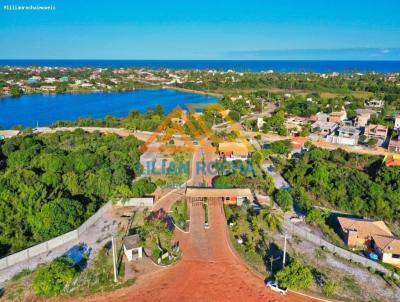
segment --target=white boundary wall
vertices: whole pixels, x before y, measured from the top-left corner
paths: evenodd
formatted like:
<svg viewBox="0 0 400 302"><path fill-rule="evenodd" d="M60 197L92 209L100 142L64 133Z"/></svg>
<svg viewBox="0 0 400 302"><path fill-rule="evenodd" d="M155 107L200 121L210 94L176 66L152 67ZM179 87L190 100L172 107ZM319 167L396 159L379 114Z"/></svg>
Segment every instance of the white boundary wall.
<svg viewBox="0 0 400 302"><path fill-rule="evenodd" d="M112 209L112 203L109 201L79 227L72 231L44 242L36 245L29 248L8 256L0 259L0 270L4 269L41 254L49 252L54 249L64 244L72 241L77 239L91 226L96 222L107 212Z"/></svg>
<svg viewBox="0 0 400 302"><path fill-rule="evenodd" d="M120 201L118 201L115 205L115 206L120 207L129 207L133 206L138 207L153 207L154 203L154 197L144 197L140 198L130 198L126 200Z"/></svg>
<svg viewBox="0 0 400 302"><path fill-rule="evenodd" d="M380 264L376 262L369 259L346 250L342 248L336 246L318 237L305 230L286 221L284 223L284 228L288 230L290 234L296 235L321 247L323 247L330 251L331 253L335 253L341 257L356 263L358 263L368 268L370 267L377 271L384 273L386 275L400 280L400 276L393 272L387 269Z"/></svg>

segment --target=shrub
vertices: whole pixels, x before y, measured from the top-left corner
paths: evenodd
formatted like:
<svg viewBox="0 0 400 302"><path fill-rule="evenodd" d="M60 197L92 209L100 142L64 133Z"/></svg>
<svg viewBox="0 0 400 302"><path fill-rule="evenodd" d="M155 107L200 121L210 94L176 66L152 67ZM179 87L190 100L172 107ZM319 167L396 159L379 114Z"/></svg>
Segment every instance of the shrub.
<svg viewBox="0 0 400 302"><path fill-rule="evenodd" d="M310 268L304 265L297 260L293 260L290 264L276 274L276 279L281 286L293 289L303 289L307 288L311 285L313 278L312 272L311 272Z"/></svg>
<svg viewBox="0 0 400 302"><path fill-rule="evenodd" d="M277 191L277 192L275 195L275 199L284 212L286 212L292 209L293 201L293 199L290 193L284 190L281 189Z"/></svg>
<svg viewBox="0 0 400 302"><path fill-rule="evenodd" d="M284 140L280 141L273 142L270 144L270 148L274 154L288 154L292 149L291 142L288 140ZM284 132L283 134L285 134Z"/></svg>
<svg viewBox="0 0 400 302"><path fill-rule="evenodd" d="M33 290L36 294L49 297L58 295L63 291L65 286L73 280L78 273L71 259L66 257L61 257L48 264L39 268L36 273L32 285Z"/></svg>
<svg viewBox="0 0 400 302"><path fill-rule="evenodd" d="M331 281L328 281L323 285L322 290L323 294L328 297L330 297L334 296L335 293L337 288L337 284L335 282Z"/></svg>

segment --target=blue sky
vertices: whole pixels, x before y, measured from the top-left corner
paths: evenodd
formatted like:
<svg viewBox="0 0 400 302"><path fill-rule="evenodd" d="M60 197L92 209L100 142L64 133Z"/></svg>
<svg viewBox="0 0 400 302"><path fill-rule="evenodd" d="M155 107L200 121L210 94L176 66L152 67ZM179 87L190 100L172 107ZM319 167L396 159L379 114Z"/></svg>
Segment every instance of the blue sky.
<svg viewBox="0 0 400 302"><path fill-rule="evenodd" d="M400 60L400 4L398 0L304 0L288 1L252 0L242 1L208 0L196 1L190 0L148 1L96 0L92 1L76 0L0 0L0 59L267 59L321 59ZM56 5L56 11L6 11L3 6L13 4L36 5Z"/></svg>

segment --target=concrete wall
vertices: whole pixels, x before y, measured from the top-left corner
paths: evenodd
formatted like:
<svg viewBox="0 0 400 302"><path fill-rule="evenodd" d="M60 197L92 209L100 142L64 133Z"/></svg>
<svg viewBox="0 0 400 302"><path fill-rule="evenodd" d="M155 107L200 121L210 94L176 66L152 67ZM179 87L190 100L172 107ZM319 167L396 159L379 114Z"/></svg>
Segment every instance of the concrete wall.
<svg viewBox="0 0 400 302"><path fill-rule="evenodd" d="M392 254L385 254L387 253L383 254L382 258L382 262L387 263L393 265L397 267L400 267L400 258L394 258L393 259Z"/></svg>
<svg viewBox="0 0 400 302"><path fill-rule="evenodd" d="M153 207L154 203L154 198L152 197L145 197L141 198L132 198L128 199L125 201L121 201L116 203L116 206L121 207L138 206L138 207L142 206L147 207Z"/></svg>
<svg viewBox="0 0 400 302"><path fill-rule="evenodd" d="M66 243L79 239L79 236L84 233L87 229L97 221L107 212L111 209L113 203L108 202L78 228L77 229L47 241L36 245L29 248L8 256L4 258L0 259L0 270L1 270L19 263L28 260L33 257L37 256L44 253L50 252L54 249Z"/></svg>
<svg viewBox="0 0 400 302"><path fill-rule="evenodd" d="M328 143L336 144L349 145L357 145L358 143L358 137L356 138L352 138L339 136L333 135L328 135L326 140L327 140Z"/></svg>
<svg viewBox="0 0 400 302"><path fill-rule="evenodd" d="M400 276L389 270L384 267L378 263L369 259L346 250L336 246L316 236L305 230L294 225L287 221L284 222L284 227L290 234L294 234L321 247L323 247L330 251L330 252L335 253L341 257L346 259L360 264L366 267L370 267L376 270L394 278L400 280Z"/></svg>

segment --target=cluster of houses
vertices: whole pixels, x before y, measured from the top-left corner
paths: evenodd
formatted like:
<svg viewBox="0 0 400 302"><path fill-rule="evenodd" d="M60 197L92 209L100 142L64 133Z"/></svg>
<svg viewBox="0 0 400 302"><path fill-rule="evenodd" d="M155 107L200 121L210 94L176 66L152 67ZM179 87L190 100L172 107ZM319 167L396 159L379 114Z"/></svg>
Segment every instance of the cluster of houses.
<svg viewBox="0 0 400 302"><path fill-rule="evenodd" d="M311 118L312 123L311 127L313 134L309 137L314 140L324 140L329 143L354 146L358 145L361 134L365 135L365 140L376 139L376 144L383 147L387 142L388 129L385 125L368 124L369 121L372 115L377 114L378 113L370 109L356 109L357 116L355 120L348 120L346 111L343 108L341 111L328 114L320 113Z"/></svg>
<svg viewBox="0 0 400 302"><path fill-rule="evenodd" d="M371 109L356 109L356 119L348 120L346 112L343 107L341 111L329 113L318 113L314 116L307 118L303 117L291 116L286 118L285 124L291 135L296 136L306 124L311 124L311 133L309 138L314 141L324 141L333 144L355 146L359 145L360 141L364 143L373 142L371 145L387 148L391 152L400 153L400 114L394 115L394 128L390 136L388 127L384 125L369 123L372 117L379 112ZM380 100L373 100L367 103L367 107L380 107L384 105L384 101Z"/></svg>
<svg viewBox="0 0 400 302"><path fill-rule="evenodd" d="M12 87L18 87L21 93L27 94L34 93L56 93L57 87L61 83L66 83L71 90L78 89L95 90L108 90L112 89L110 82L115 85L121 83L137 81L143 81L154 82L165 85L178 84L186 82L189 76L188 72L167 70L155 73L154 71L143 68L139 69L123 68L114 69L102 68L81 68L75 69L60 67L6 67L0 69L0 74L4 75L5 79L0 85L0 96L10 96ZM18 79L14 79L11 75L15 73L19 73ZM56 74L59 76L47 76Z"/></svg>
<svg viewBox="0 0 400 302"><path fill-rule="evenodd" d="M18 87L22 93L28 94L33 93L57 93L57 86L63 83L67 84L70 89L111 89L111 86L101 82L93 82L99 79L99 71L95 70L88 78L73 78L67 75L63 75L59 77L43 77L39 75L34 75L26 79L19 80L15 80L11 79L4 82L7 86L2 87L0 90L0 95L8 96L11 95L11 87ZM112 78L109 79L109 81L115 84L118 84L120 80Z"/></svg>
<svg viewBox="0 0 400 302"><path fill-rule="evenodd" d="M42 77L38 75L34 75L26 79L18 80L14 80L12 79L5 81L6 86L2 87L0 90L0 95L8 96L12 94L11 91L11 87L18 87L22 93L28 94L33 93L56 93L58 83L67 83L73 88L86 88L94 86L87 80L75 80L72 84L69 76L62 76L57 78L53 77Z"/></svg>
<svg viewBox="0 0 400 302"><path fill-rule="evenodd" d="M5 66L0 69L0 75L5 75L5 80L0 83L0 95L8 96L11 95L11 87L19 87L22 93L56 93L58 83L64 82L68 84L71 89L102 90L111 90L110 81L114 84L133 82L153 83L167 86L172 85L181 84L189 82L199 84L203 82L205 76L217 76L221 77L220 81L229 82L236 82L245 74L242 72L237 72L233 70L224 71L220 70L186 70L166 69L154 70L147 68L88 68L84 67L80 68L54 67L19 67ZM17 79L12 79L12 74L18 74ZM54 74L60 75L54 78Z"/></svg>

